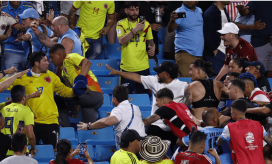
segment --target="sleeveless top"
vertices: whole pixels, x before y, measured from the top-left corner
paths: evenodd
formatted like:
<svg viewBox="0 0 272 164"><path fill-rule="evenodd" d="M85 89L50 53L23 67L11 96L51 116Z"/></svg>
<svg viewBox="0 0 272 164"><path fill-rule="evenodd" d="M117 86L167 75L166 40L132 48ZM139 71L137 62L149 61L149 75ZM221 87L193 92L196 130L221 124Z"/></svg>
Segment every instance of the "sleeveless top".
<svg viewBox="0 0 272 164"><path fill-rule="evenodd" d="M215 95L214 92L214 88L213 79L210 79L206 80L197 80L201 82L204 87L206 91L206 92L203 98L200 100L196 102L192 102L193 108L210 107L218 107L219 101Z"/></svg>
<svg viewBox="0 0 272 164"><path fill-rule="evenodd" d="M72 53L77 53L82 56L84 56L83 52L83 48L79 37L72 29L67 30L60 38L59 36L58 43L61 44L62 40L66 37L71 39L74 43L74 47L71 52Z"/></svg>

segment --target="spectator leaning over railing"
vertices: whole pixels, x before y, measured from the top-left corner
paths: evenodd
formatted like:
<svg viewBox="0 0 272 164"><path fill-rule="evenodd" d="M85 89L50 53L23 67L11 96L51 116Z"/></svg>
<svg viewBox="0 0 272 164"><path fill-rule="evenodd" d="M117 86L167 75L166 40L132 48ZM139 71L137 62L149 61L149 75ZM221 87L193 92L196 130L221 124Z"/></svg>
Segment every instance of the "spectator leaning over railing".
<svg viewBox="0 0 272 164"><path fill-rule="evenodd" d="M28 146L27 143L27 139L26 134L18 133L17 133L13 135L11 141L11 146L14 151L14 155L6 158L0 162L0 164L14 164L18 163L27 164L38 164L38 161L32 158L25 156L26 151Z"/></svg>
<svg viewBox="0 0 272 164"><path fill-rule="evenodd" d="M171 19L168 25L168 32L171 32L175 30L175 58L176 62L179 66L179 72L181 73L180 77L190 77L189 72L189 68L191 63L196 60L202 57L204 47L203 24L202 10L196 6L199 1L183 1L183 5L171 13ZM178 17L178 13L183 13L181 12L185 12L184 17Z"/></svg>

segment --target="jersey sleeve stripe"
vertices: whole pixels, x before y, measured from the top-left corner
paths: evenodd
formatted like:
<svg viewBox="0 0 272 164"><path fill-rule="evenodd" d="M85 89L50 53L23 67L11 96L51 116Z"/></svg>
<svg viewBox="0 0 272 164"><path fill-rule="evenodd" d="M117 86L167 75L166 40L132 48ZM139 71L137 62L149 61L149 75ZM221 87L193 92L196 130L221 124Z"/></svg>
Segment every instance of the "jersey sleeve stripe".
<svg viewBox="0 0 272 164"><path fill-rule="evenodd" d="M125 33L126 33L126 31L122 25L117 25L121 27L122 27Z"/></svg>
<svg viewBox="0 0 272 164"><path fill-rule="evenodd" d="M137 164L135 159L131 154L127 153L132 162L132 164Z"/></svg>
<svg viewBox="0 0 272 164"><path fill-rule="evenodd" d="M150 28L150 24L144 31L144 33L147 33L149 28Z"/></svg>
<svg viewBox="0 0 272 164"><path fill-rule="evenodd" d="M207 160L210 164L212 164L212 162L208 156L204 155L203 155Z"/></svg>

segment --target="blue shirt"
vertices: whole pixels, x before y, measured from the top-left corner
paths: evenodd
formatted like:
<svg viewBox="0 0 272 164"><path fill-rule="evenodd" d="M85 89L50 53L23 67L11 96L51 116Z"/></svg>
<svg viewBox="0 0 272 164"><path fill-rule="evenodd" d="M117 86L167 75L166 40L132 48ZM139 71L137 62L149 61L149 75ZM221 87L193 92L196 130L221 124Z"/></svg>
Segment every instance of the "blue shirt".
<svg viewBox="0 0 272 164"><path fill-rule="evenodd" d="M30 42L32 47L31 48L32 52L30 53L33 53L35 51L41 51L41 50L46 53L47 53L47 48L41 43L40 42L37 37L36 35L30 27L26 32L27 33L31 35L31 37ZM48 38L49 37L52 37L53 33L48 27L44 26L47 30L48 35L47 33ZM41 27L39 25L38 28L43 34L43 31Z"/></svg>
<svg viewBox="0 0 272 164"><path fill-rule="evenodd" d="M266 25L264 29L260 30L253 30L252 33L251 43L253 47L259 47L264 45L270 42L269 38L272 36L272 21L271 17L272 13L272 1L250 1L247 6L249 6L249 9L248 7L249 12L254 14L255 16L255 20L257 21L261 19L261 22L265 22Z"/></svg>
<svg viewBox="0 0 272 164"><path fill-rule="evenodd" d="M17 38L19 33L21 33L21 32L13 28L12 31L11 36L4 41L5 47L4 51L6 52L10 52L20 54L24 54L24 50L21 42L15 42L15 41ZM29 8L35 8L32 3L21 1L21 2L20 6L16 9L15 9L11 6L9 2L3 4L1 10L7 13L15 18L18 14L22 14L24 10L28 9ZM21 23L21 18L19 18L19 22Z"/></svg>
<svg viewBox="0 0 272 164"><path fill-rule="evenodd" d="M207 136L207 138L205 142L205 147L204 154L208 156L212 161L213 164L215 164L215 159L211 154L207 153L207 150L210 148L215 148L217 151L219 156L222 163L226 164L230 164L234 163L232 162L230 146L228 142L226 142L221 146L216 146L216 142L218 138L222 134L223 130L223 128L206 127L198 131L204 132ZM188 146L189 142L189 135L186 136L182 139L184 143L184 144Z"/></svg>
<svg viewBox="0 0 272 164"><path fill-rule="evenodd" d="M254 24L255 18L256 17L252 14L246 15L247 16L242 16L238 13L236 18L235 21L235 22L247 25L251 25ZM250 43L251 43L251 30L248 30L244 31L239 31L240 37Z"/></svg>
<svg viewBox="0 0 272 164"><path fill-rule="evenodd" d="M202 10L198 7L196 7L195 11L193 11L184 6L184 4L179 8L174 11L178 13L183 12L187 13L186 14L186 18L179 18L175 21L177 25L177 27L175 30L176 34L175 35L175 42L174 40L175 46L175 51L176 53L181 50L185 50L186 51L190 54L194 56L202 56L204 47L203 25L203 23Z"/></svg>
<svg viewBox="0 0 272 164"><path fill-rule="evenodd" d="M62 40L66 37L71 39L74 43L74 48L73 48L71 53L77 53L82 56L84 56L83 53L84 52L83 49L81 42L77 34L71 29L67 30L60 38L59 36L58 43L61 44Z"/></svg>

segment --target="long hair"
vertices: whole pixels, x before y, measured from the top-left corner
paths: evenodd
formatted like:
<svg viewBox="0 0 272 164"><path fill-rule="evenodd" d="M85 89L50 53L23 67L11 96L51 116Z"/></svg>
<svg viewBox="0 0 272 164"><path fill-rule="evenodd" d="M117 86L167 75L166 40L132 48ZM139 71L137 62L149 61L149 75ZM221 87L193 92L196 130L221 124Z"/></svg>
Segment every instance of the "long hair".
<svg viewBox="0 0 272 164"><path fill-rule="evenodd" d="M72 149L71 143L70 141L66 139L63 139L59 141L57 145L57 152L55 162L55 164L70 164L67 161L66 157L68 157L66 156L70 153L71 147Z"/></svg>

